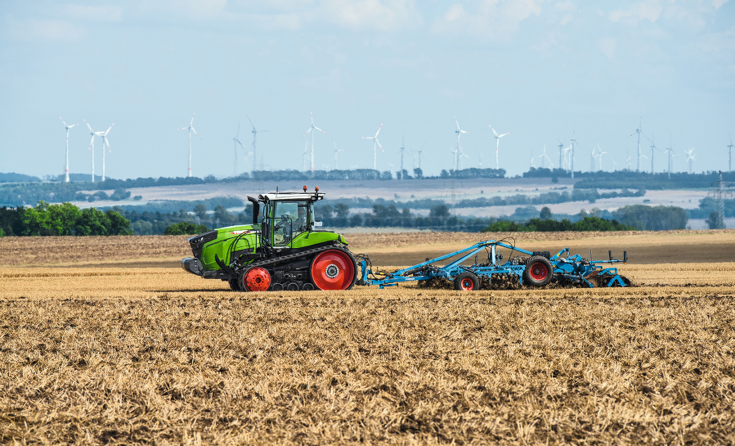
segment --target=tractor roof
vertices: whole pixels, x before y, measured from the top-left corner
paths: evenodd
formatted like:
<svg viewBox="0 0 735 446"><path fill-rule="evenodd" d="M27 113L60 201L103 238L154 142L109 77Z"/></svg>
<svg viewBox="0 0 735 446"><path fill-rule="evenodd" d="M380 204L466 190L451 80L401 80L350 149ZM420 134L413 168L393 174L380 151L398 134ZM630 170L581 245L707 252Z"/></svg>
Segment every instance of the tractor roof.
<svg viewBox="0 0 735 446"><path fill-rule="evenodd" d="M321 199L323 199L325 194L322 192L310 192L290 191L285 192L274 192L266 194L262 194L258 196L259 201L269 200L270 201L289 201L310 200L315 201Z"/></svg>

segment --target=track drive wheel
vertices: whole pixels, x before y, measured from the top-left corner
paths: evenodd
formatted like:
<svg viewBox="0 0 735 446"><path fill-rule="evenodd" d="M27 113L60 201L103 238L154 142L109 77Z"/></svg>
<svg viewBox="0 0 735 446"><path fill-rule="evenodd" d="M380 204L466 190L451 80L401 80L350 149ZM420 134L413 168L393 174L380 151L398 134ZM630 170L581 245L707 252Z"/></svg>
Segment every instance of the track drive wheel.
<svg viewBox="0 0 735 446"><path fill-rule="evenodd" d="M339 249L329 249L317 255L313 260L311 266L311 277L314 284L319 290L346 290L351 289L355 282L356 276L356 263L353 256L349 252Z"/></svg>
<svg viewBox="0 0 735 446"><path fill-rule="evenodd" d="M271 282L271 277L269 273L265 268L260 267L256 267L248 270L239 276L239 284L242 290L249 291L266 291L269 289Z"/></svg>
<svg viewBox="0 0 735 446"><path fill-rule="evenodd" d="M455 290L466 291L476 291L480 289L480 281L477 275L469 272L463 272L456 277L454 281L454 286Z"/></svg>
<svg viewBox="0 0 735 446"><path fill-rule="evenodd" d="M536 287L543 287L549 284L553 276L553 268L550 261L546 258L542 256L533 256L527 261L525 269L523 273L523 281L525 285Z"/></svg>

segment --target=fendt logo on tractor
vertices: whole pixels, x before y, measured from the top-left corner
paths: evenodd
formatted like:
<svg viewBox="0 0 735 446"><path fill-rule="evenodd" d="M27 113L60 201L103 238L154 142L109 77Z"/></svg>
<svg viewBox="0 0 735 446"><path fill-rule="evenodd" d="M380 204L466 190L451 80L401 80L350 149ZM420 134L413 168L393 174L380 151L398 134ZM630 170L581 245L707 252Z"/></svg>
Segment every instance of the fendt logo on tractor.
<svg viewBox="0 0 735 446"><path fill-rule="evenodd" d="M408 282L442 281L453 285L456 290L469 291L510 286L544 287L548 285L575 287L629 287L631 282L606 264L627 263L627 251L622 261L613 258L610 251L608 260L593 260L574 255L566 248L552 256L549 251L529 251L516 246L515 242L490 240L390 273L373 271L369 257L364 254L353 255L347 247L347 241L338 233L314 229L322 224L315 218L314 203L325 198L317 186L312 193L304 186L302 192L277 192L247 198L253 205L253 223L249 225L220 228L188 239L194 256L182 260L182 269L204 278L228 281L232 290L247 291L349 290L355 285L376 285L382 288ZM499 248L511 250L507 260L503 263ZM479 264L476 257L482 252L487 252L487 261ZM462 265L474 257L475 264ZM440 261L448 261L444 266L436 266Z"/></svg>

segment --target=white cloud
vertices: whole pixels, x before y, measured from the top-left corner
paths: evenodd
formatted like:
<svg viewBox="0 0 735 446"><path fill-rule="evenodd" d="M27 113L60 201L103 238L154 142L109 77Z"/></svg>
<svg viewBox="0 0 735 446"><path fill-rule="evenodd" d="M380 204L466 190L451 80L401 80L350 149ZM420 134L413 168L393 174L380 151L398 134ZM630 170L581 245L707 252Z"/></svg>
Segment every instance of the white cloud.
<svg viewBox="0 0 735 446"><path fill-rule="evenodd" d="M545 0L473 0L465 3L466 7L459 3L452 4L433 24L432 30L437 33L468 34L503 40L508 39L518 28L521 22L533 16L539 16L542 10L541 5Z"/></svg>

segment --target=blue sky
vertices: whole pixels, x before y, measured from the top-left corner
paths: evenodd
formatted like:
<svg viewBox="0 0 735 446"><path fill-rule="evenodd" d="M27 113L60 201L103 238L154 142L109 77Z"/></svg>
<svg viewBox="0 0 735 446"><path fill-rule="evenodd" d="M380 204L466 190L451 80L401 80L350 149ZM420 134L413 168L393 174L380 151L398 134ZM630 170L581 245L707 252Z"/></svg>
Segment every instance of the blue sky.
<svg viewBox="0 0 735 446"><path fill-rule="evenodd" d="M727 169L728 132L735 133L735 4L726 0L689 1L598 2L522 0L514 1L309 0L301 1L210 0L87 2L3 0L0 6L0 172L12 171L38 175L63 173L65 131L57 116L82 125L70 131L71 172L90 172L89 134L81 119L85 117L97 131L116 123L109 136L112 152L107 154L107 175L112 177L185 176L187 169L187 136L176 128L186 126L195 111L194 126L202 138L193 140L193 174L225 176L252 169L252 159L241 149L234 167L233 138L241 121L240 138L249 150L252 137L246 115L265 133L258 136L259 167L301 169L310 111L326 134L316 134L315 168L335 168L334 149L340 148L339 167L372 167L372 144L360 137L373 135L382 122L380 138L386 153L378 152L378 169L398 170L402 137L408 150L422 150L422 167L429 175L453 166L454 117L469 134L463 135L464 167L494 166L494 138L487 124L509 134L500 143L500 166L513 175L528 169L532 153L538 167L543 146L557 167L559 141L579 140L574 168L588 170L591 150L600 145L604 170L636 165L634 132L642 116L644 133L664 149L672 139L675 170L687 170L683 150L695 147L695 171ZM665 154L656 153L655 170L666 169ZM96 173L101 171L100 141L96 141ZM413 168L412 154L406 154L405 168ZM650 171L650 159L642 159L642 167Z"/></svg>

